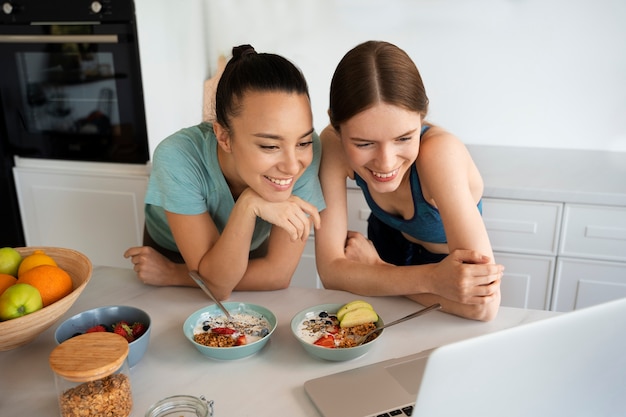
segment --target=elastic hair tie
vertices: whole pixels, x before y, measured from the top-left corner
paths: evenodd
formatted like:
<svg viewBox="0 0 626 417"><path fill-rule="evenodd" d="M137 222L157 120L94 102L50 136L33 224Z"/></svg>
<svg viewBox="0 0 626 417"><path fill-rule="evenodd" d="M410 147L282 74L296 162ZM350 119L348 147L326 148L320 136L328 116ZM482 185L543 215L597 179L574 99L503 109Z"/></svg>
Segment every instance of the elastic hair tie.
<svg viewBox="0 0 626 417"><path fill-rule="evenodd" d="M256 54L256 50L255 52L254 48L250 47L250 48L243 51L241 55L242 57L250 55L254 55Z"/></svg>

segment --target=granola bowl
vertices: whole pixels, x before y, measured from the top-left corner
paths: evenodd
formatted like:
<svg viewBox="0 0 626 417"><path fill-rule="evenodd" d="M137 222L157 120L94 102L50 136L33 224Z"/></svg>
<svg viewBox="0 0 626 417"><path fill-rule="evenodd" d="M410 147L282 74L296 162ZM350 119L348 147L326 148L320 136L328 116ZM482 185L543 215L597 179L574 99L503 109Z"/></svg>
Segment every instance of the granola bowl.
<svg viewBox="0 0 626 417"><path fill-rule="evenodd" d="M314 357L330 361L345 361L354 359L364 355L374 347L383 334L384 330L380 330L377 337L358 346L350 347L325 347L314 343L329 333L334 333L336 329L328 330L337 326L336 318L335 314L343 304L322 304L307 308L299 312L292 318L291 325L291 331L294 336L300 343L306 352ZM384 325L382 318L378 317L378 321L373 324L378 328Z"/></svg>
<svg viewBox="0 0 626 417"><path fill-rule="evenodd" d="M254 304L235 302L224 302L223 304L233 318L233 322L229 321L217 305L211 305L198 310L191 314L183 324L183 331L186 337L201 354L212 359L225 360L231 360L240 359L257 353L266 345L277 326L277 318L271 311L264 307Z"/></svg>

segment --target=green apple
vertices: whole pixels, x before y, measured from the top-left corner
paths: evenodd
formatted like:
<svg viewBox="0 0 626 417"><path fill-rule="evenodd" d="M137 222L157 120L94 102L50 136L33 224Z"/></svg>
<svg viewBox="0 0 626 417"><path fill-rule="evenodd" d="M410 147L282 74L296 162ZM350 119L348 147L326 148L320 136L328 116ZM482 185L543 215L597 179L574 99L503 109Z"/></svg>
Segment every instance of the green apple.
<svg viewBox="0 0 626 417"><path fill-rule="evenodd" d="M17 276L17 272L20 264L22 260L22 257L18 251L11 247L4 247L0 249L0 273L8 274L13 276Z"/></svg>
<svg viewBox="0 0 626 417"><path fill-rule="evenodd" d="M37 288L31 285L23 283L17 283L7 288L0 296L0 319L1 321L17 318L26 315L41 309L43 306L42 298Z"/></svg>

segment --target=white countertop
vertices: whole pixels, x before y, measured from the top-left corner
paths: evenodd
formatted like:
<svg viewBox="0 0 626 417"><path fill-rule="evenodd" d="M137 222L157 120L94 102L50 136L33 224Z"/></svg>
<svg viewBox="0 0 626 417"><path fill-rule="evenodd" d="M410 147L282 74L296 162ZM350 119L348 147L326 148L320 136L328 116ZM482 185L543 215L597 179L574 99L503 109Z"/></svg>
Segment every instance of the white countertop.
<svg viewBox="0 0 626 417"><path fill-rule="evenodd" d="M626 206L626 152L618 152L540 148L475 145L467 145L469 150L483 178L485 186L484 197L572 203Z"/></svg>
<svg viewBox="0 0 626 417"><path fill-rule="evenodd" d="M154 287L141 284L130 269L95 267L92 279L83 293L63 318L29 344L0 354L0 408L2 416L59 416L53 375L48 363L49 354L55 346L53 335L61 321L87 309L112 304L132 305L146 310L151 316L153 326L149 348L141 362L130 370L134 402L132 417L142 417L151 404L165 397L178 394L202 395L215 400L215 416L318 416L316 410L304 392L303 383L309 379L383 360L418 352L444 344L552 316L553 312L502 307L497 318L489 323L476 322L437 312L401 324L385 331L379 343L366 355L348 362L327 362L309 356L291 334L290 321L297 312L309 306L325 303L341 303L360 298L370 301L385 321L391 321L418 309L418 305L402 297L359 297L346 292L293 287L281 291L263 292L238 292L233 294L232 301L244 301L262 305L273 311L278 319L278 326L269 343L256 355L236 361L217 361L202 356L185 338L182 331L183 322L192 312L212 303L202 291L194 288Z"/></svg>

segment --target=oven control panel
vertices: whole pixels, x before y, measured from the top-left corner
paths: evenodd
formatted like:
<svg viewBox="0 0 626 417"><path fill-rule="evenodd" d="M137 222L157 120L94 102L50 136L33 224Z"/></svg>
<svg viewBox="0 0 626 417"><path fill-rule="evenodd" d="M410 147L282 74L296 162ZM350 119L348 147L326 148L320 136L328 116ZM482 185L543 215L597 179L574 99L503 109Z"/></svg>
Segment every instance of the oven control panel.
<svg viewBox="0 0 626 417"><path fill-rule="evenodd" d="M101 22L106 21L111 22L118 21L122 22L135 21L134 2L127 0L65 0L61 2L34 0L0 0L1 7L0 14L0 25L7 24L43 24L53 22L76 23Z"/></svg>

